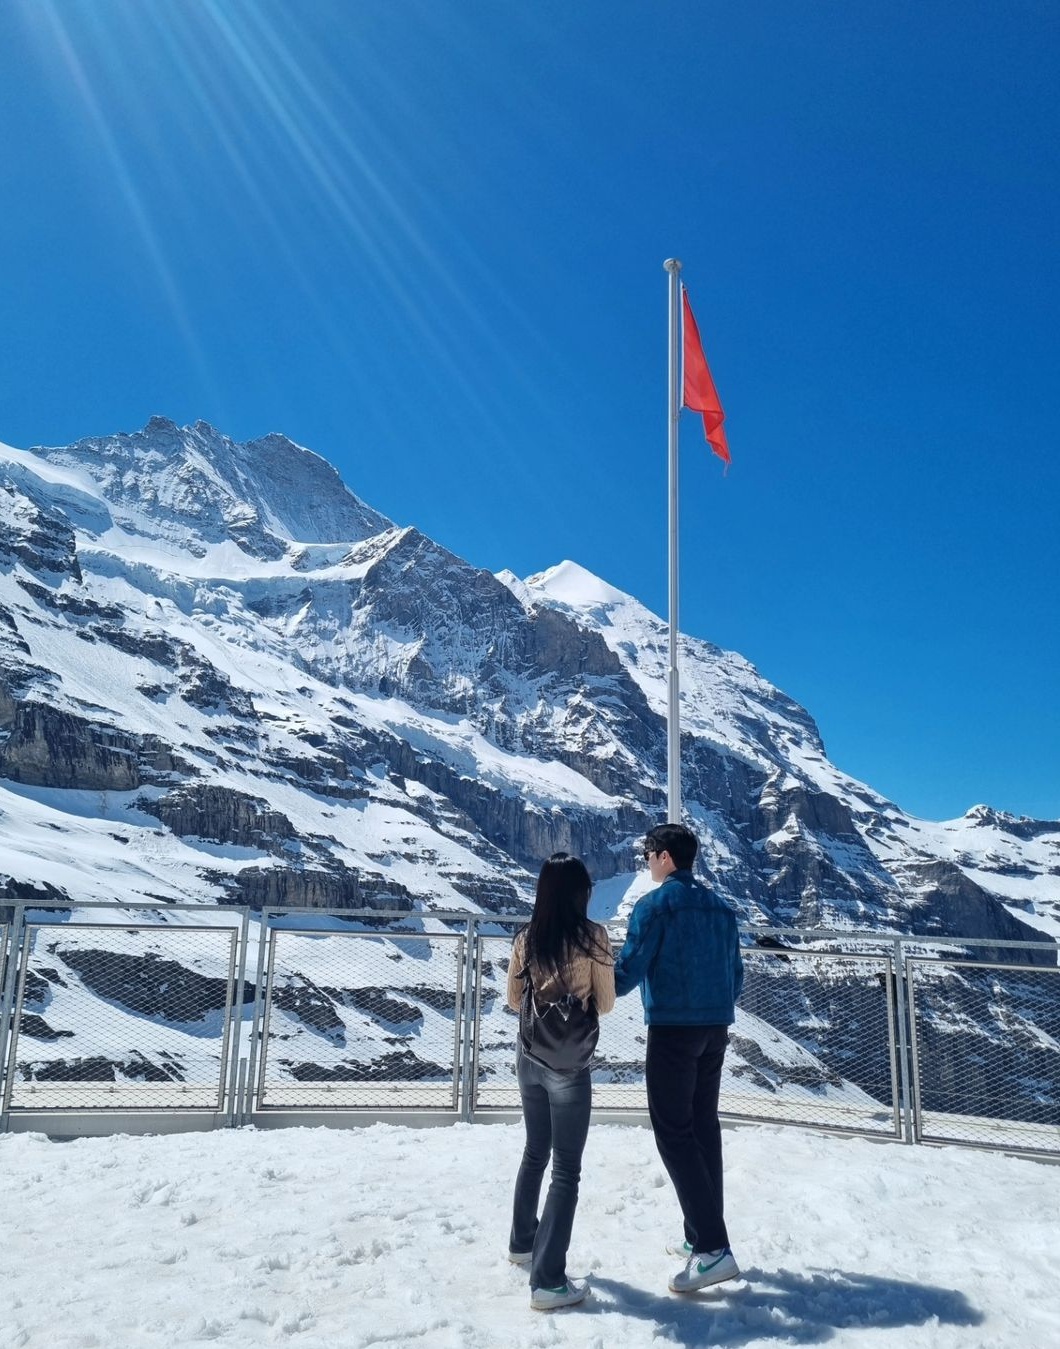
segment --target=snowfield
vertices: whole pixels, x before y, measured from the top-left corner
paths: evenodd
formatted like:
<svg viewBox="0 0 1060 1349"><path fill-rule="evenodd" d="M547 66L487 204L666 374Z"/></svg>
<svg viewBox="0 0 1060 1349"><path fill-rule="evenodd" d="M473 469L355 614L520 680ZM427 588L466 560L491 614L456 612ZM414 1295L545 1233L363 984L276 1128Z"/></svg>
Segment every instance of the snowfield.
<svg viewBox="0 0 1060 1349"><path fill-rule="evenodd" d="M668 1293L665 1243L680 1235L678 1208L647 1129L596 1125L589 1136L569 1271L592 1276L594 1294L585 1306L546 1315L529 1310L526 1274L505 1259L510 1192L523 1138L519 1125L481 1124L420 1129L383 1125L357 1129L239 1130L157 1137L85 1139L56 1144L39 1135L0 1135L0 1211L4 1216L4 1278L0 1295L0 1347L8 1349L142 1349L199 1344L230 1346L288 1345L300 1349L567 1347L575 1349L826 1344L841 1349L1043 1349L1060 1344L1060 1294L1056 1278L1060 1168L990 1153L881 1144L760 1126L726 1131L727 1216L745 1279L683 1299Z"/></svg>

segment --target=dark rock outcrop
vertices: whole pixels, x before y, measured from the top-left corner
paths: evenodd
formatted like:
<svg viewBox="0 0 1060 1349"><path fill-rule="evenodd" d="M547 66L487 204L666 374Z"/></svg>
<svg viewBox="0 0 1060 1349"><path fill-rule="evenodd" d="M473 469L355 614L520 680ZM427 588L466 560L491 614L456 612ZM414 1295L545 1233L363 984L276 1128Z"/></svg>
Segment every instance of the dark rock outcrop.
<svg viewBox="0 0 1060 1349"><path fill-rule="evenodd" d="M227 891L226 902L245 905L257 912L265 908L350 910L359 909L411 912L416 906L414 898L404 885L380 873L356 871L331 860L326 868L294 862L279 866L245 866L233 875L213 870L203 871L203 878Z"/></svg>
<svg viewBox="0 0 1060 1349"><path fill-rule="evenodd" d="M99 791L126 791L140 787L139 739L103 722L94 722L34 701L15 701L0 694L0 729L7 730L7 737L0 745L0 776L29 785Z"/></svg>
<svg viewBox="0 0 1060 1349"><path fill-rule="evenodd" d="M185 782L158 798L142 798L137 804L142 811L155 817L171 832L182 837L194 837L283 855L285 843L296 837L296 831L285 815L272 809L264 799L206 782Z"/></svg>
<svg viewBox="0 0 1060 1349"><path fill-rule="evenodd" d="M996 945L966 947L968 959L1055 967L1057 963L1057 947L1051 943L1044 944L1043 934L1037 929L1020 921L957 867L943 860L905 863L899 872L904 881L915 889L920 901L911 911L910 934L937 940L952 936L998 941ZM1006 941L1020 943L1035 943L1033 950L1004 945Z"/></svg>
<svg viewBox="0 0 1060 1349"><path fill-rule="evenodd" d="M274 984L272 997L275 1006L288 1013L338 1045L345 1045L345 1024L336 1012L331 990L321 991L312 981L301 975L292 975Z"/></svg>
<svg viewBox="0 0 1060 1349"><path fill-rule="evenodd" d="M152 1083L178 1082L184 1080L181 1070L173 1063L157 1063L134 1051L125 1059L115 1059L102 1055L34 1062L20 1060L17 1066L23 1080L40 1082L91 1083L130 1081Z"/></svg>
<svg viewBox="0 0 1060 1349"><path fill-rule="evenodd" d="M421 1081L449 1081L452 1077L452 1067L431 1062L420 1058L408 1050L383 1053L369 1062L348 1061L330 1068L311 1062L278 1061L296 1081L319 1083Z"/></svg>
<svg viewBox="0 0 1060 1349"><path fill-rule="evenodd" d="M150 952L142 956L104 950L69 948L55 952L63 962L77 973L83 984L98 996L142 1016L156 1016L177 1024L199 1022L211 1013L222 1011L227 1004L227 980L202 975L179 964ZM255 996L254 987L248 983L244 989L244 1002L252 1002Z"/></svg>
<svg viewBox="0 0 1060 1349"><path fill-rule="evenodd" d="M60 512L46 510L19 490L13 483L0 480L0 568L10 568L19 562L31 572L46 574L51 580L68 576L79 582L83 579L77 557L74 532L69 520Z"/></svg>

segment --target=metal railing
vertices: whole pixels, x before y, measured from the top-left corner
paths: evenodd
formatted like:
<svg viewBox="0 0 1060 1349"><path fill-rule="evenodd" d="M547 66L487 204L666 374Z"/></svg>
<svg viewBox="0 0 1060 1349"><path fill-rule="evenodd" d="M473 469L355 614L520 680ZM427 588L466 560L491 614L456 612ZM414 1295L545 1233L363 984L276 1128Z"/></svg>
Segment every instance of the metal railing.
<svg viewBox="0 0 1060 1349"><path fill-rule="evenodd" d="M8 906L0 931L0 1127L70 1132L325 1121L344 1122L395 1116L413 1121L508 1118L520 1108L514 1065L517 1017L507 1006L506 987L512 935L522 921L462 913L425 914L133 905L17 906ZM1008 943L758 928L743 930L746 978L722 1081L721 1111L730 1118L795 1124L913 1142L960 1142L1032 1153L1060 1154L1060 977L1053 943ZM593 1072L595 1111L608 1118L643 1118L646 1030L635 993L604 1017Z"/></svg>
<svg viewBox="0 0 1060 1349"><path fill-rule="evenodd" d="M724 1114L742 1119L805 1124L872 1134L902 1136L903 1114L893 1000L886 993L893 985L893 938L877 938L877 950L868 953L750 947L744 950L745 981L722 1077L721 1104ZM511 937L479 936L476 949L475 983L477 998L472 1066L472 1109L475 1114L520 1107L514 1060L517 1019L504 1002ZM594 1109L605 1112L645 1112L644 1058L647 1039L639 996L620 998L612 1012L603 1018L593 1069ZM789 943L806 934L788 932Z"/></svg>
<svg viewBox="0 0 1060 1349"><path fill-rule="evenodd" d="M254 1056L249 1068L258 1109L317 1108L458 1109L465 933L413 934L374 921L369 930L308 931L289 914L264 919L257 982L263 990L251 1040ZM409 981L393 978L396 964L410 974Z"/></svg>
<svg viewBox="0 0 1060 1349"><path fill-rule="evenodd" d="M1047 965L908 954L905 959L906 982L910 992L913 1095L912 1121L916 1141L953 1142L1060 1152L1060 1095L1057 1066L1060 1049L1060 968ZM1009 955L1037 953L1038 943L1011 943L1004 948ZM998 943L962 942L972 951ZM992 1031L984 1036L979 1028L985 1025Z"/></svg>
<svg viewBox="0 0 1060 1349"><path fill-rule="evenodd" d="M126 1114L144 1111L208 1112L220 1122L232 1123L233 1090L241 1021L239 1010L247 996L244 975L249 923L248 911L192 905L128 906L88 903L74 907L15 905L0 1024L0 1129L12 1127L12 1121L105 1112Z"/></svg>
<svg viewBox="0 0 1060 1349"><path fill-rule="evenodd" d="M12 932L12 924L8 922L0 922L0 1127L5 1127L6 1116L3 1105L5 1085L9 1075L7 1071L7 1050L8 1030L11 1020L11 999L13 995L14 969L16 962Z"/></svg>

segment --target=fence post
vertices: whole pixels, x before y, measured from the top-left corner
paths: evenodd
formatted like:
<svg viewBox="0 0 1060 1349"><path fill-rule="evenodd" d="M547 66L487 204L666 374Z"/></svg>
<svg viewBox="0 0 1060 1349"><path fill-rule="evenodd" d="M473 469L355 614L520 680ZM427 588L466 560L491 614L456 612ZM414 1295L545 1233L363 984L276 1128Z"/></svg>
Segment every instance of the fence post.
<svg viewBox="0 0 1060 1349"><path fill-rule="evenodd" d="M0 1131L6 1131L9 1125L10 1103L13 1087L27 971L29 959L29 935L32 927L25 922L24 908L22 914L22 926L18 949L17 973L12 969L5 1001L4 1021L9 1031L6 1072L3 1076L3 1087L0 1096ZM13 966L17 963L12 959Z"/></svg>
<svg viewBox="0 0 1060 1349"><path fill-rule="evenodd" d="M14 1064L7 1064L7 1047L11 1021L16 969L20 965L19 957L23 933L24 905L16 904L12 906L12 918L6 933L6 947L0 943L0 1132L6 1132L8 1127L7 1092L8 1074L14 1071Z"/></svg>
<svg viewBox="0 0 1060 1349"><path fill-rule="evenodd" d="M253 1103L258 1086L257 1079L258 1057L265 1001L263 992L266 948L270 934L269 923L271 914L269 908L263 908L258 919L258 956L256 964L254 1008L248 1058L247 1079L244 1101L242 1123L247 1124L251 1122L253 1113Z"/></svg>
<svg viewBox="0 0 1060 1349"><path fill-rule="evenodd" d="M481 1038L482 982L482 973L483 953L481 936L476 943L473 976L474 989L473 1032L470 1080L473 1088L471 1118L473 1119L475 1106L477 1102L477 1090L479 1078L479 1053Z"/></svg>
<svg viewBox="0 0 1060 1349"><path fill-rule="evenodd" d="M269 1040L275 967L277 930L270 927L263 930L261 938L262 946L259 952L258 1000L261 1009L260 1034L255 1036L255 1049L257 1053L256 1081L250 1081L250 1093L256 1092L259 1108L262 1102ZM268 962L263 969L263 955ZM266 937L268 950L265 951Z"/></svg>
<svg viewBox="0 0 1060 1349"><path fill-rule="evenodd" d="M454 983L454 1021L452 1050L451 1109L456 1113L461 1113L461 1093L462 1087L461 1054L463 1031L463 985L467 939L465 931L456 938L456 973Z"/></svg>
<svg viewBox="0 0 1060 1349"><path fill-rule="evenodd" d="M225 1126L232 1127L242 1123L242 1091L239 1077L240 1067L240 1043L243 1015L245 979L248 942L249 910L244 908L236 939L238 946L238 964L229 1022L228 1052L229 1060L228 1085L228 1097Z"/></svg>
<svg viewBox="0 0 1060 1349"><path fill-rule="evenodd" d="M474 1113L475 1083L472 1076L472 1043L475 1026L475 1016L473 990L478 937L475 917L469 915L466 926L464 958L465 962L462 1005L463 1043L462 1049L461 1072L463 1090L461 1108L461 1120L471 1123Z"/></svg>
<svg viewBox="0 0 1060 1349"><path fill-rule="evenodd" d="M912 1140L919 1143L923 1140L923 1099L921 1079L919 1041L915 1008L913 958L906 958L910 1008L910 1055L912 1078Z"/></svg>
<svg viewBox="0 0 1060 1349"><path fill-rule="evenodd" d="M896 998L896 1011L899 1048L899 1066L902 1107L904 1122L904 1141L908 1144L914 1142L910 1083L909 1047L907 1031L906 989L905 968L902 942L900 938L895 938L893 955Z"/></svg>
<svg viewBox="0 0 1060 1349"><path fill-rule="evenodd" d="M234 1119L233 1123L235 1127L241 1127L247 1123L247 1115L246 1096L248 1061L246 1056L240 1056L238 1066L238 1081L237 1086Z"/></svg>

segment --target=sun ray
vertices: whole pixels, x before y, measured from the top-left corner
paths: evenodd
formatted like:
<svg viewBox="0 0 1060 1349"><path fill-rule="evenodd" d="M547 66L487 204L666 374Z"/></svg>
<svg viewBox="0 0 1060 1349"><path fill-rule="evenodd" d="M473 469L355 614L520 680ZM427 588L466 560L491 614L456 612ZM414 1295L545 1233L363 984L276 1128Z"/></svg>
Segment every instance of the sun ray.
<svg viewBox="0 0 1060 1349"><path fill-rule="evenodd" d="M174 273L167 260L155 228L131 172L68 31L58 5L52 0L40 0L38 11L48 26L63 64L109 163L126 209L157 279L174 323L181 335L200 377L209 388L215 384Z"/></svg>
<svg viewBox="0 0 1060 1349"><path fill-rule="evenodd" d="M285 8L204 0L197 4L64 10L53 0L41 0L38 35L50 67L70 79L177 329L216 404L224 403L197 339L193 306L203 297L188 285L196 256L208 274L219 275L225 259L204 229L212 216L226 220L217 247L231 249L240 232L267 239L267 253L281 264L268 283L300 292L324 341L348 364L366 405L379 396L372 381L392 390L404 380L417 386L417 402L435 402L452 423L468 427L468 453L503 459L506 473L531 480L524 459L511 453L511 388L547 421L548 399L540 370L551 362L551 347L490 263L470 250L432 188L431 167L452 162L454 182L476 180L467 149L430 126L405 134L422 114L414 93L402 93L390 52L376 50L378 37L353 9L345 15L344 49L357 59L339 68L320 31ZM480 73L464 27L448 48L444 25L432 21L419 35L443 63L465 63L480 82L502 76ZM345 271L328 287L311 253L319 236ZM502 386L479 375L483 354L506 371ZM376 325L395 334L389 351L371 340ZM425 24L430 11L411 11Z"/></svg>

